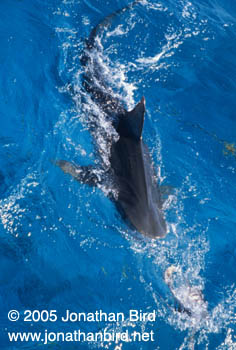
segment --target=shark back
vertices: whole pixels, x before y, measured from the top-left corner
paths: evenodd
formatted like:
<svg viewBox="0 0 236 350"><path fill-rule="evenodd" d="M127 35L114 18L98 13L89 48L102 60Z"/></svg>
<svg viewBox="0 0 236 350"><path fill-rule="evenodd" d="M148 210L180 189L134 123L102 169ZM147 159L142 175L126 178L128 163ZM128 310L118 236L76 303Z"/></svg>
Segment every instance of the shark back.
<svg viewBox="0 0 236 350"><path fill-rule="evenodd" d="M160 191L154 177L154 173L149 153L147 147L142 140L137 141L132 138L121 136L119 140L112 146L110 162L111 162L111 167L114 173L115 183L118 189L118 199L117 204L119 209L132 225L134 227L143 234L152 238L163 237L166 235L166 225L161 210L162 203Z"/></svg>
<svg viewBox="0 0 236 350"><path fill-rule="evenodd" d="M142 133L144 121L145 107L145 99L143 97L133 110L121 117L118 126L117 131L119 135L119 140L112 146L110 162L115 178L115 182L117 185L119 194L118 199L118 206L122 213L138 231L153 238L166 236L166 225L161 210L162 203L160 191L156 182L151 159L147 147L142 140Z"/></svg>

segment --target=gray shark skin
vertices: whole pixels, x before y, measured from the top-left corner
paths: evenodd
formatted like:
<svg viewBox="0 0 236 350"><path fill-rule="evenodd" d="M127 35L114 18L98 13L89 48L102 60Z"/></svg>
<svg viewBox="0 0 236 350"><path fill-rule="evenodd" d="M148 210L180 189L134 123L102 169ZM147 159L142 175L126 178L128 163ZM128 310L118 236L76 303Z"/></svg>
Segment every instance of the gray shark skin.
<svg viewBox="0 0 236 350"><path fill-rule="evenodd" d="M120 120L117 130L119 134L119 140L112 145L110 161L114 176L114 180L118 188L118 202L117 206L132 224L139 232L153 238L166 236L166 225L161 212L162 203L161 194L156 182L149 152L147 147L143 142L141 136L145 110L145 101L143 97L133 111Z"/></svg>
<svg viewBox="0 0 236 350"><path fill-rule="evenodd" d="M57 165L66 173L68 173L81 183L94 186L105 182L107 177L111 178L118 194L110 197L123 217L129 224L142 234L151 238L161 238L165 236L167 232L167 228L162 211L162 203L160 190L157 184L149 152L147 147L143 142L142 138L145 110L145 101L144 96L133 110L128 112L112 94L111 88L107 86L95 62L91 58L91 52L98 50L96 39L99 30L103 30L108 26L110 21L115 16L133 7L138 1L135 2L107 17L94 28L86 42L86 46L81 58L81 63L84 67L83 86L85 90L89 93L93 101L98 104L107 117L112 119L113 124L119 136L118 141L112 143L110 154L110 169L103 171L92 166L79 166L63 160L57 161Z"/></svg>

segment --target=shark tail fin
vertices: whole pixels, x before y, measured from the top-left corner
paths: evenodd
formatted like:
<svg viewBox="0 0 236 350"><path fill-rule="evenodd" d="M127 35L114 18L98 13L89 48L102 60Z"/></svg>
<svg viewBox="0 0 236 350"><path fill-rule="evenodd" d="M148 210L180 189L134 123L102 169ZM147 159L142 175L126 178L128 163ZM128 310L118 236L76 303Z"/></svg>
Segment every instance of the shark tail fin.
<svg viewBox="0 0 236 350"><path fill-rule="evenodd" d="M117 130L120 136L126 137L134 139L138 142L142 137L142 133L144 121L145 107L145 99L143 96L139 103L135 106L133 110L130 111L125 113L120 119Z"/></svg>
<svg viewBox="0 0 236 350"><path fill-rule="evenodd" d="M127 10L131 10L134 6L141 2L141 0L134 0L133 2L122 8L112 13L107 16L94 27L91 32L89 37L86 41L85 44L86 42L87 49L91 50L94 47L95 43L96 36L97 36L99 32L108 27L109 27L112 21L112 19L118 15L119 15L126 12Z"/></svg>

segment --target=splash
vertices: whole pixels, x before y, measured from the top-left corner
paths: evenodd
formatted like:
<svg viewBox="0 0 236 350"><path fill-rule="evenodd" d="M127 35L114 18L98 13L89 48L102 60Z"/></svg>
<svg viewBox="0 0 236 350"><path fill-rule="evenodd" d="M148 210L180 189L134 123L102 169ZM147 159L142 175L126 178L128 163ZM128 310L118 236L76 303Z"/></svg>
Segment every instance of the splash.
<svg viewBox="0 0 236 350"><path fill-rule="evenodd" d="M157 70L163 67L162 65L157 65L161 59L164 59L173 55L174 55L174 51L173 50L177 49L179 46L183 44L183 41L179 39L182 37L182 32L179 33L177 33L166 34L165 37L167 43L162 47L162 51L156 54L155 56L151 57L142 57L137 59L136 62L142 65L143 67L148 66L152 70Z"/></svg>
<svg viewBox="0 0 236 350"><path fill-rule="evenodd" d="M7 232L17 237L19 229L22 225L21 221L23 217L27 217L29 214L29 208L25 206L20 204L20 201L25 199L26 195L32 193L33 188L38 186L40 184L37 180L38 175L34 172L30 173L24 178L21 181L7 198L0 200L0 218L3 226L6 231Z"/></svg>

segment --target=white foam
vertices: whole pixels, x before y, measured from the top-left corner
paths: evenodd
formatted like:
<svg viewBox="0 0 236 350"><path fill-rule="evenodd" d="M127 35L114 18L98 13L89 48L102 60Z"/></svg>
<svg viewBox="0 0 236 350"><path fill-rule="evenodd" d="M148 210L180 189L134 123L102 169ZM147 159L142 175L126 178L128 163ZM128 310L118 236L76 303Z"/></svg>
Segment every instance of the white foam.
<svg viewBox="0 0 236 350"><path fill-rule="evenodd" d="M159 2L153 3L154 2L150 2L147 0L143 0L139 2L141 3L140 4L144 5L147 9L150 9L163 12L165 12L169 9L165 6L163 6L163 4Z"/></svg>
<svg viewBox="0 0 236 350"><path fill-rule="evenodd" d="M106 35L108 38L112 36L120 36L124 35L128 33L128 29L124 30L123 26L121 24L119 25L112 31L106 33Z"/></svg>
<svg viewBox="0 0 236 350"><path fill-rule="evenodd" d="M180 33L173 33L167 34L165 35L166 43L162 48L160 52L153 56L147 57L140 57L136 59L137 63L141 64L142 68L146 66L153 70L158 70L163 67L163 64L161 65L160 61L165 58L170 57L174 54L176 49L178 49L179 46L183 44L183 42L181 39L182 35L182 31L178 32Z"/></svg>
<svg viewBox="0 0 236 350"><path fill-rule="evenodd" d="M22 217L25 216L28 209L20 205L19 200L26 198L27 193L31 193L31 187L36 187L40 184L36 180L37 178L36 173L30 173L25 177L20 182L8 197L0 200L0 219L4 228L7 232L16 236L18 233L18 229Z"/></svg>

